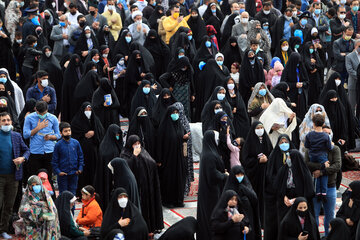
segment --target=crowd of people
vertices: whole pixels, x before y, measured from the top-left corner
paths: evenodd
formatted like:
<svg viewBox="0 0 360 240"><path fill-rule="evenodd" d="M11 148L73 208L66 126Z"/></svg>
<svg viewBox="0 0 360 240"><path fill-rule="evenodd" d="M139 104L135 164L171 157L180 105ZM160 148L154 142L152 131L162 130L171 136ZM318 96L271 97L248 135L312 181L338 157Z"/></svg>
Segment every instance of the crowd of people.
<svg viewBox="0 0 360 240"><path fill-rule="evenodd" d="M344 170L360 170L359 165L348 152L356 147L355 141L360 135L359 121L360 109L360 21L359 0L99 0L1 0L0 6L0 233L2 238L10 240L12 231L29 239L119 239L142 240L154 238L175 240L198 239L232 239L269 240L278 239L319 240L319 215L323 208L325 236L328 240L337 239L352 240L360 238L360 181L353 181L342 196L342 205L336 213L336 198ZM181 208L194 180L194 164L199 153L200 161L197 213L196 219L188 216L164 231L163 208ZM82 203L80 213L74 218L74 210L77 201ZM128 129L122 128L124 119L129 119Z"/></svg>

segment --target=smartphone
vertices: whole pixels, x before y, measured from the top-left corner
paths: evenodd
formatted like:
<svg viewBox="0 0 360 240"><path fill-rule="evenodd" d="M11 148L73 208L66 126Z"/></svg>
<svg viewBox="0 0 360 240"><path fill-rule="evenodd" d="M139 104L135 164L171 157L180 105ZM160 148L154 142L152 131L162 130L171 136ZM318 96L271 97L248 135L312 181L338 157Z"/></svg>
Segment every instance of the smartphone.
<svg viewBox="0 0 360 240"><path fill-rule="evenodd" d="M256 156L259 158L260 158L265 154L261 153Z"/></svg>
<svg viewBox="0 0 360 240"><path fill-rule="evenodd" d="M302 236L304 236L308 235L308 231L303 231L302 234Z"/></svg>

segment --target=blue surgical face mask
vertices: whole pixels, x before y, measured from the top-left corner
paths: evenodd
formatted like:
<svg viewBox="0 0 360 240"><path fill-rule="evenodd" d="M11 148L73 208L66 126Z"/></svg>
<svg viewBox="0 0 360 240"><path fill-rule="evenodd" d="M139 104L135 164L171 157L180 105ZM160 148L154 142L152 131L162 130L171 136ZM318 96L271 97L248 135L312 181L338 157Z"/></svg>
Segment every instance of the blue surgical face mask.
<svg viewBox="0 0 360 240"><path fill-rule="evenodd" d="M293 47L296 49L297 49L301 46L298 44L297 44Z"/></svg>
<svg viewBox="0 0 360 240"><path fill-rule="evenodd" d="M244 12L246 10L244 9L240 9L239 12L240 14Z"/></svg>
<svg viewBox="0 0 360 240"><path fill-rule="evenodd" d="M211 9L212 14L213 13L216 13L216 9Z"/></svg>
<svg viewBox="0 0 360 240"><path fill-rule="evenodd" d="M359 10L359 6L355 6L351 8L353 9L352 10L355 12L357 12Z"/></svg>
<svg viewBox="0 0 360 240"><path fill-rule="evenodd" d="M120 136L116 135L116 140L120 140Z"/></svg>
<svg viewBox="0 0 360 240"><path fill-rule="evenodd" d="M65 25L65 22L59 22L59 23L61 27L65 27L66 23Z"/></svg>
<svg viewBox="0 0 360 240"><path fill-rule="evenodd" d="M244 177L245 176L239 176L241 177L236 177L239 183L241 183L243 181Z"/></svg>
<svg viewBox="0 0 360 240"><path fill-rule="evenodd" d="M150 89L149 87L143 87L143 93L147 95L148 93L149 95Z"/></svg>
<svg viewBox="0 0 360 240"><path fill-rule="evenodd" d="M310 54L313 54L314 53L314 49L309 49Z"/></svg>
<svg viewBox="0 0 360 240"><path fill-rule="evenodd" d="M305 26L307 23L307 19L301 19L301 21L300 21L303 26Z"/></svg>
<svg viewBox="0 0 360 240"><path fill-rule="evenodd" d="M37 114L40 119L45 119L47 117L47 113L43 115Z"/></svg>
<svg viewBox="0 0 360 240"><path fill-rule="evenodd" d="M171 118L173 121L177 121L179 118L179 114L177 113L173 113L169 116L171 116Z"/></svg>
<svg viewBox="0 0 360 240"><path fill-rule="evenodd" d="M224 110L221 108L217 109L214 110L214 111L216 115L219 111L220 112Z"/></svg>
<svg viewBox="0 0 360 240"><path fill-rule="evenodd" d="M35 194L36 192L36 194L40 193L41 189L42 189L41 185L36 185L32 186L32 188Z"/></svg>
<svg viewBox="0 0 360 240"><path fill-rule="evenodd" d="M225 98L225 94L219 93L217 93L217 98L220 102L221 101Z"/></svg>
<svg viewBox="0 0 360 240"><path fill-rule="evenodd" d="M261 89L260 91L259 89L259 93L261 96L265 96L267 91L265 90L267 89Z"/></svg>
<svg viewBox="0 0 360 240"><path fill-rule="evenodd" d="M269 26L263 26L264 31L265 30L268 30L269 28Z"/></svg>
<svg viewBox="0 0 360 240"><path fill-rule="evenodd" d="M216 61L219 66L222 66L223 65L223 61Z"/></svg>
<svg viewBox="0 0 360 240"><path fill-rule="evenodd" d="M188 40L190 40L190 42L193 38L193 36L192 35L188 35Z"/></svg>
<svg viewBox="0 0 360 240"><path fill-rule="evenodd" d="M4 85L7 81L7 78L6 77L4 78L0 78L0 83L4 83Z"/></svg>
<svg viewBox="0 0 360 240"><path fill-rule="evenodd" d="M127 43L130 43L132 38L130 36L126 36L125 39Z"/></svg>
<svg viewBox="0 0 360 240"><path fill-rule="evenodd" d="M11 125L2 125L1 128L2 131L5 132L10 132L13 128L13 126Z"/></svg>
<svg viewBox="0 0 360 240"><path fill-rule="evenodd" d="M184 57L186 55L178 55L178 57L179 59Z"/></svg>
<svg viewBox="0 0 360 240"><path fill-rule="evenodd" d="M206 47L209 48L211 47L211 42L210 41L206 41L205 44Z"/></svg>
<svg viewBox="0 0 360 240"><path fill-rule="evenodd" d="M321 9L315 9L314 13L317 15L319 15L321 13Z"/></svg>
<svg viewBox="0 0 360 240"><path fill-rule="evenodd" d="M92 60L94 63L98 63L99 61L100 60L96 60L92 59Z"/></svg>
<svg viewBox="0 0 360 240"><path fill-rule="evenodd" d="M289 150L290 144L288 143L281 143L279 146L280 149L285 152Z"/></svg>

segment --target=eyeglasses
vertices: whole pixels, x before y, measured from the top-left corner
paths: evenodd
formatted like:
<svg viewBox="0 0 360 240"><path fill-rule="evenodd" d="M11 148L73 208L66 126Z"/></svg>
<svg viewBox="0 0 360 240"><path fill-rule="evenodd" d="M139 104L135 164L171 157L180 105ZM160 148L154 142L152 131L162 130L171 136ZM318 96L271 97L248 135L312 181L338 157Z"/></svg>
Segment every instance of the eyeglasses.
<svg viewBox="0 0 360 240"><path fill-rule="evenodd" d="M340 12L340 14L346 14L346 12Z"/></svg>

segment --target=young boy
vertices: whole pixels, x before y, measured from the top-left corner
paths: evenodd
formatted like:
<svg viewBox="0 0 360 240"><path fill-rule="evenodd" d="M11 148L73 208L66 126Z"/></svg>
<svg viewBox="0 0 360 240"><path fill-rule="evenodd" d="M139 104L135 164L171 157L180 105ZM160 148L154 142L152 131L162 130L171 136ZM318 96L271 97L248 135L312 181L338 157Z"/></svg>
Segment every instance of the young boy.
<svg viewBox="0 0 360 240"><path fill-rule="evenodd" d="M62 139L56 143L52 158L52 164L54 173L57 175L58 184L59 192L61 193L67 190L72 192L75 196L78 182L78 176L83 170L84 161L83 154L81 147L78 141L71 138L71 128L70 124L66 122L62 122L59 126Z"/></svg>
<svg viewBox="0 0 360 240"><path fill-rule="evenodd" d="M312 119L314 126L314 131L309 132L306 136L305 141L305 146L309 151L309 157L311 162L320 163L322 164L321 170L325 169L325 164L328 160L328 152L332 150L333 146L328 134L323 132L322 127L325 121L325 117L320 114L315 114ZM326 196L328 180L328 176L321 176L316 179L316 194L318 201L326 202Z"/></svg>

